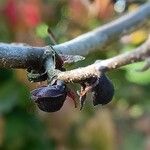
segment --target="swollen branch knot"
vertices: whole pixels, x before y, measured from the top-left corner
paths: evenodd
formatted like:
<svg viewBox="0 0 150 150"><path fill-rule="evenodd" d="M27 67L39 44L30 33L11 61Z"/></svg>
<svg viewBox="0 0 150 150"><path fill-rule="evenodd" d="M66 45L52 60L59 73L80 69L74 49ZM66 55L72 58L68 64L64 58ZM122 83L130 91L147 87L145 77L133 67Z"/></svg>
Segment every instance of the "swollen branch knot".
<svg viewBox="0 0 150 150"><path fill-rule="evenodd" d="M47 46L42 57L41 64L42 65L38 67L40 68L34 69L36 68L29 68L27 69L28 73L27 75L29 80L29 81L34 82L39 82L47 80L48 82L52 82L50 81L61 71L59 70L63 70L62 65L63 67L63 62L59 55L57 54L51 45Z"/></svg>
<svg viewBox="0 0 150 150"><path fill-rule="evenodd" d="M50 47L46 47L48 48L44 51L43 57L42 55L41 66L39 66L39 67L35 69L36 68L31 68L31 67L27 69L28 73L27 76L29 80L29 81L34 82L39 82L47 80L48 76L48 71L47 67L49 67L49 69L51 68L55 68L54 65L55 64L54 61L54 54L53 49L50 48ZM49 63L51 64L48 64Z"/></svg>

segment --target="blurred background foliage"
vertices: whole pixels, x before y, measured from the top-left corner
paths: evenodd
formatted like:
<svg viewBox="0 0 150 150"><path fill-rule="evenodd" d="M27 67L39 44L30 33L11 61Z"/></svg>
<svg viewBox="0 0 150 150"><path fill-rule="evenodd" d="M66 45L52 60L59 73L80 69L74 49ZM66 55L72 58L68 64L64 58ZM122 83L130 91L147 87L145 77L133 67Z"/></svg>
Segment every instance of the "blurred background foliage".
<svg viewBox="0 0 150 150"><path fill-rule="evenodd" d="M26 76L26 71L22 70L12 70L0 69L0 149L12 150L22 150L27 149L36 150L40 149L47 150L103 150L114 150L118 149L127 150L150 150L150 70L141 73L135 71L145 65L142 63L137 63L109 73L108 75L115 85L115 96L112 102L105 106L92 107L91 97L89 94L85 107L82 111L73 108L73 103L67 100L62 109L58 112L49 114L41 111L33 104L30 98L30 91L40 85L28 82ZM126 12L132 11L138 8L145 0L129 2L131 0L126 0L129 4L122 0L117 4L110 0L25 0L0 0L0 42L20 42L38 46L42 46L51 43L46 30L49 26L56 37L58 43L66 41L114 19ZM81 66L85 66L92 63L97 59L103 59L111 57L123 52L130 51L145 41L148 35L149 25L146 25L139 30L129 35L124 36L120 40L101 51L88 55L84 61L68 65L67 68L70 69ZM74 90L78 90L77 85L70 85Z"/></svg>

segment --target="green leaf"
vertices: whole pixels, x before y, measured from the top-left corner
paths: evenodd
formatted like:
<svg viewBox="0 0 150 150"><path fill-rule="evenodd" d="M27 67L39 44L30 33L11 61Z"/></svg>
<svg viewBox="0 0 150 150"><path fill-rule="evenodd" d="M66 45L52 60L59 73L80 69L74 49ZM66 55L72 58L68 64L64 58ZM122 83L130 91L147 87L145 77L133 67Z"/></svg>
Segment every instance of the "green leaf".
<svg viewBox="0 0 150 150"><path fill-rule="evenodd" d="M130 65L125 68L127 69L126 78L130 81L138 84L145 85L150 84L150 70L148 70L144 72L139 72L135 70L141 69L144 65L143 61L142 63L137 63Z"/></svg>
<svg viewBox="0 0 150 150"><path fill-rule="evenodd" d="M20 83L14 80L12 81L7 81L0 89L0 113L8 113L12 111L15 107L20 106L18 107L22 108L26 110L29 103L31 103L30 101L29 92L25 86L24 86Z"/></svg>
<svg viewBox="0 0 150 150"><path fill-rule="evenodd" d="M48 26L46 24L42 23L43 24L38 25L36 29L36 35L40 37L41 38L46 38L48 35L48 31L47 33Z"/></svg>
<svg viewBox="0 0 150 150"><path fill-rule="evenodd" d="M11 113L12 114L7 115L6 120L5 132L5 136L3 145L3 149L11 150L12 149L18 150L20 149L24 150L29 149L34 149L39 150L41 149L46 150L50 149L52 150L54 149L54 145L49 137L47 136L44 124L33 114L30 114L25 111L21 110L16 110Z"/></svg>

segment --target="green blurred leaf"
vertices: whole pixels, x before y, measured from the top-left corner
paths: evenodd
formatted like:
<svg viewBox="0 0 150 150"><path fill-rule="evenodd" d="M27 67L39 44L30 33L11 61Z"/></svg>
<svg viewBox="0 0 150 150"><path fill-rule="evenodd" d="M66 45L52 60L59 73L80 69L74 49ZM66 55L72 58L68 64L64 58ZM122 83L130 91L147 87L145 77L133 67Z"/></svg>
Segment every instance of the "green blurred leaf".
<svg viewBox="0 0 150 150"><path fill-rule="evenodd" d="M10 36L11 36L9 32L9 28L4 20L0 18L0 41L2 42L4 42L8 41L6 42L10 41Z"/></svg>
<svg viewBox="0 0 150 150"><path fill-rule="evenodd" d="M36 35L40 37L41 38L46 38L48 36L48 32L47 31L48 27L45 23L41 23L43 24L38 25L36 29Z"/></svg>
<svg viewBox="0 0 150 150"><path fill-rule="evenodd" d="M0 86L4 86L2 85L7 81L12 79L13 77L13 71L12 70L4 69L0 69L0 81L1 85Z"/></svg>
<svg viewBox="0 0 150 150"><path fill-rule="evenodd" d="M144 72L138 72L135 70L141 69L144 65L143 61L142 63L137 63L129 65L125 68L127 69L126 78L131 82L132 82L143 85L150 84L150 70L148 70Z"/></svg>
<svg viewBox="0 0 150 150"><path fill-rule="evenodd" d="M27 88L18 82L14 80L12 82L11 80L7 82L3 85L4 86L0 88L0 113L7 113L11 111L17 106L20 106L18 107L26 109L28 104L29 104L30 97L28 96L29 92L28 92Z"/></svg>
<svg viewBox="0 0 150 150"><path fill-rule="evenodd" d="M17 150L24 150L29 149L33 150L34 149L39 150L44 149L42 150L47 150L49 149L54 150L54 144L47 135L46 132L44 124L33 114L28 114L27 112L20 110L16 110L14 111L6 117L7 121L6 119L5 135L3 147L3 149L12 150L12 149Z"/></svg>
<svg viewBox="0 0 150 150"><path fill-rule="evenodd" d="M134 131L129 130L131 131L127 132L124 138L123 143L123 150L135 150L133 149L140 150L144 150L144 138L138 133Z"/></svg>
<svg viewBox="0 0 150 150"><path fill-rule="evenodd" d="M18 95L17 96L18 91L16 89L15 85L11 82L7 82L0 90L0 113L6 113L12 110L12 108L16 106L17 105L17 101Z"/></svg>

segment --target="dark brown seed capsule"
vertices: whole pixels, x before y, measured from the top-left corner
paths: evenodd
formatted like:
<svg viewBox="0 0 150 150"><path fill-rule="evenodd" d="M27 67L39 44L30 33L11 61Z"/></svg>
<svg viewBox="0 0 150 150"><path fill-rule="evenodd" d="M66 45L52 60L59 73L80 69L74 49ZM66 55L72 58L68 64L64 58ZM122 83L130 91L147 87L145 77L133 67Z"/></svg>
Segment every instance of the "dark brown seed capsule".
<svg viewBox="0 0 150 150"><path fill-rule="evenodd" d="M36 89L31 92L32 98L33 99L36 104L37 102L37 104L39 108L40 109L46 112L55 112L61 109L61 107L62 107L67 95L66 85L61 81L57 81L57 83L56 84L43 87L41 87L37 89Z"/></svg>
<svg viewBox="0 0 150 150"><path fill-rule="evenodd" d="M112 100L114 93L114 87L111 81L107 78L105 74L103 75L99 78L98 79L98 84L92 89L93 99L93 105L95 106L99 104L100 104L104 105L108 103Z"/></svg>

